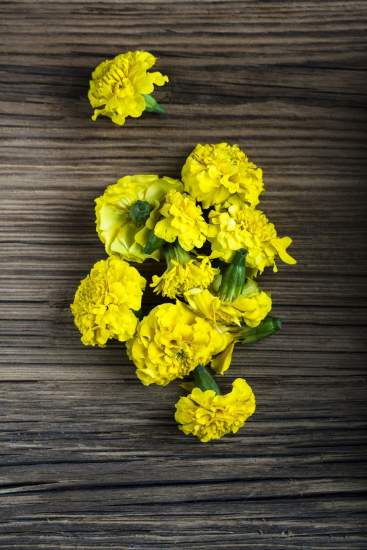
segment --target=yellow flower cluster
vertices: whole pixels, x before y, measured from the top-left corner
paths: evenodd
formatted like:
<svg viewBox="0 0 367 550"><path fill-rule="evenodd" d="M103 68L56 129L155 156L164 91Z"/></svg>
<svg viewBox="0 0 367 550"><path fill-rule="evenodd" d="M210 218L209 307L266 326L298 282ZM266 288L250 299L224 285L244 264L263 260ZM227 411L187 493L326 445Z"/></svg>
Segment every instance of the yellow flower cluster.
<svg viewBox="0 0 367 550"><path fill-rule="evenodd" d="M207 364L216 355L223 351L231 340L231 336L227 333L222 332L205 319L197 315L181 302L177 301L176 304L166 303L157 306L140 322L135 336L127 345L129 355L136 367L137 376L145 385L156 384L164 386L177 378L181 379L188 375L200 364Z"/></svg>
<svg viewBox="0 0 367 550"><path fill-rule="evenodd" d="M204 209L216 204L221 204L231 196L235 195L252 206L256 206L259 201L259 196L263 190L262 170L249 160L245 153L236 145L230 145L226 143L221 143L214 145L209 144L205 145L198 144L187 159L182 169L182 179L185 190L196 199L202 202Z"/></svg>
<svg viewBox="0 0 367 550"><path fill-rule="evenodd" d="M267 218L264 213L242 203L236 198L234 198L210 211L209 216L210 221L208 238L212 245L212 258L220 258L227 262L232 259L234 251L244 248L247 252L246 261L247 266L253 269L255 273L262 273L267 266L272 266L274 271L278 271L275 261L277 254L283 262L290 264L297 263L287 252L288 246L292 243L292 239L288 237L278 237L275 227Z"/></svg>
<svg viewBox="0 0 367 550"><path fill-rule="evenodd" d="M227 434L235 433L243 426L245 422L255 411L256 406L255 401L255 397L251 388L244 379L238 378L233 381L232 391L224 395L221 395L210 389L203 391L196 386L189 395L178 400L176 407L175 419L181 429L185 435L194 435L202 442L208 442L212 440L219 439Z"/></svg>
<svg viewBox="0 0 367 550"><path fill-rule="evenodd" d="M202 215L202 211L200 206L196 205L195 200L188 195L175 191L167 194L165 201L160 211L162 218L155 226L154 231L155 235L168 243L172 243L177 239L180 245L184 250L189 251L196 247L201 248L206 241L207 229L207 224Z"/></svg>
<svg viewBox="0 0 367 550"><path fill-rule="evenodd" d="M101 115L108 117L119 126L124 125L126 117L130 116L135 118L140 117L153 98L149 95L154 91L154 85L162 86L168 81L168 77L163 75L159 72L147 72L155 64L156 59L151 53L144 51L131 51L118 55L113 59L109 59L100 63L93 72L88 95L89 100L94 112L92 117L94 121Z"/></svg>
<svg viewBox="0 0 367 550"><path fill-rule="evenodd" d="M213 267L208 257L196 258L198 259L191 258L187 262L183 263L177 260L172 260L167 268L161 276L153 275L151 287L153 287L155 292L169 298L175 298L183 295L188 291L192 289L205 289L210 286L219 271L219 269Z"/></svg>
<svg viewBox="0 0 367 550"><path fill-rule="evenodd" d="M182 183L178 180L166 177L145 174L139 175L126 176L106 188L104 194L96 199L96 226L99 237L104 244L107 254L118 254L127 261L142 262L149 258L159 259L160 255L158 250L148 253L144 252L150 233L159 217L159 212L162 202L169 191L173 189L182 189Z"/></svg>
<svg viewBox="0 0 367 550"><path fill-rule="evenodd" d="M279 237L275 228L262 211L255 208L263 188L262 170L255 165L238 146L221 143L214 145L197 145L182 167L182 180L151 174L140 174L124 176L105 190L96 200L96 225L97 233L109 258L96 263L88 277L82 280L75 296L71 309L84 344L104 346L110 338L125 342L128 354L136 369L136 375L144 385L156 384L161 386L189 377L193 388L189 395L180 398L176 406L176 420L184 434L196 436L202 442L218 439L226 434L235 433L255 411L255 396L244 379L234 380L232 391L223 396L212 374L222 374L229 369L235 344L250 345L275 333L282 326L279 320L271 316L272 300L269 293L263 290L255 279L267 266L277 270L277 258L290 265L296 262L286 251L292 240L288 237ZM129 90L137 102L139 93L149 93L159 78L145 72L155 62L144 52L130 52L95 70L95 88L106 98L108 86L120 97L126 99ZM175 301L155 305L142 316L141 303L146 281L128 262L141 263L152 259L165 261L165 270L153 275L150 285L155 293ZM117 121L134 112L129 102L114 102L110 97L101 111ZM124 92L115 84L120 77L123 83ZM134 83L134 94L126 79Z"/></svg>
<svg viewBox="0 0 367 550"><path fill-rule="evenodd" d="M134 312L140 310L143 291L147 282L135 268L116 256L112 256L105 260L98 261L91 270L88 276L82 280L76 292L71 308L75 323L81 334L82 344L104 346L109 339L116 339L121 342L128 340L134 335L138 320Z"/></svg>
<svg viewBox="0 0 367 550"><path fill-rule="evenodd" d="M185 298L190 306L194 311L217 324L228 325L226 326L235 325L241 326L243 323L250 327L257 327L266 316L271 312L272 302L270 295L266 292L262 291L254 281L248 280L241 295L231 302L225 302L215 295L206 289L193 288L185 293Z"/></svg>

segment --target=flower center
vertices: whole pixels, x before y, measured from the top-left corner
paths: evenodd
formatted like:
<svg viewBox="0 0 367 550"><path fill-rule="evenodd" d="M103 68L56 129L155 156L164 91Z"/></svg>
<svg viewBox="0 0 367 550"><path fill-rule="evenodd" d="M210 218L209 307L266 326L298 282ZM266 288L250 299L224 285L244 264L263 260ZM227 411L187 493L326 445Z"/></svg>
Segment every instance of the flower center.
<svg viewBox="0 0 367 550"><path fill-rule="evenodd" d="M187 354L184 350L180 349L176 354L176 358L184 363L187 358Z"/></svg>
<svg viewBox="0 0 367 550"><path fill-rule="evenodd" d="M152 207L147 201L137 200L129 209L129 217L137 226L141 226L145 224L145 223L149 217Z"/></svg>

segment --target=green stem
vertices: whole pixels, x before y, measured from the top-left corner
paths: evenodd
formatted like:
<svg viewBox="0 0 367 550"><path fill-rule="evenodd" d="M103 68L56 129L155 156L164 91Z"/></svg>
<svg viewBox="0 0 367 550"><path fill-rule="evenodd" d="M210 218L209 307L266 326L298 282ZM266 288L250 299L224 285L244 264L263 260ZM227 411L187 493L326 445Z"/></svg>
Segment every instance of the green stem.
<svg viewBox="0 0 367 550"><path fill-rule="evenodd" d="M209 390L213 390L217 394L221 394L221 391L214 378L206 367L202 365L198 365L194 372L194 382L195 386L200 388L203 391Z"/></svg>
<svg viewBox="0 0 367 550"><path fill-rule="evenodd" d="M148 112L151 112L159 114L163 114L165 113L165 109L154 99L154 97L149 94L145 94L144 96L146 108L144 109Z"/></svg>
<svg viewBox="0 0 367 550"><path fill-rule="evenodd" d="M255 328L245 327L242 328L239 333L239 340L243 343L247 344L251 344L259 341L267 337L272 335L277 332L281 328L282 324L280 319L274 317L268 316Z"/></svg>

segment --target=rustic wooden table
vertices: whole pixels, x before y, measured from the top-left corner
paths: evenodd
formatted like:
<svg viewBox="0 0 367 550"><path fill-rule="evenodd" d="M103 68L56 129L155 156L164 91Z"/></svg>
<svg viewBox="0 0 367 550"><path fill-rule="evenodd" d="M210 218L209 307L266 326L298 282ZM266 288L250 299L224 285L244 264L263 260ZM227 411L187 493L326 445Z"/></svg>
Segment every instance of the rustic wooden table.
<svg viewBox="0 0 367 550"><path fill-rule="evenodd" d="M364 383L367 261L362 232L366 227L366 136L367 2L359 1L119 2L56 1L0 2L1 79L1 349L0 420L1 502L0 548L8 549L147 549L151 550L192 549L366 549L365 511L366 505L364 415L367 391ZM93 199L108 185L124 174L150 172L178 176L184 158L197 142L225 141L239 143L264 170L267 188L262 204L281 232L295 237L292 251L300 263L265 276L262 283L273 292L274 312L284 320L284 329L270 340L235 353L232 369L225 381L227 388L234 376L245 376L255 389L258 405L256 415L237 436L204 446L178 433L171 410L178 393L175 383L163 390L139 384L121 346L113 345L103 350L82 348L67 307L79 280L104 253L94 231ZM104 118L93 124L86 96L90 71L99 61L127 49L149 49L159 57L159 68L171 76L171 83L158 93L168 112L166 116L147 115L120 128Z"/></svg>

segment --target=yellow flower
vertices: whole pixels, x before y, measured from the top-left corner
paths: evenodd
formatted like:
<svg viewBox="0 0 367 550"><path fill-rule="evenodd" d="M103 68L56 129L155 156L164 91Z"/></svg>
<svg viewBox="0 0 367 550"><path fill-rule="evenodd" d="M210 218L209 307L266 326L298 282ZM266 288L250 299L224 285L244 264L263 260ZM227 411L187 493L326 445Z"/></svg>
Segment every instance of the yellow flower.
<svg viewBox="0 0 367 550"><path fill-rule="evenodd" d="M185 297L191 309L208 319L216 323L223 324L227 326L245 324L250 327L256 327L268 314L271 310L272 302L270 295L260 289L254 281L248 280L241 295L232 302L222 302L219 297L214 295L205 288L204 290L193 288L185 293Z"/></svg>
<svg viewBox="0 0 367 550"><path fill-rule="evenodd" d="M231 336L227 333L222 333L210 322L192 312L186 305L177 300L176 304L166 303L157 306L139 323L135 337L127 343L127 347L129 356L136 366L138 378L146 385L155 384L164 386L175 379L185 377L200 364L206 365L213 356L223 351L231 340Z"/></svg>
<svg viewBox="0 0 367 550"><path fill-rule="evenodd" d="M132 338L135 332L137 324L137 318L132 310L138 311L141 306L142 295L146 282L136 269L117 257L113 256L105 260L98 261L91 270L88 276L82 280L76 292L71 309L75 323L81 334L82 344L104 346L109 339L114 338L122 342Z"/></svg>
<svg viewBox="0 0 367 550"><path fill-rule="evenodd" d="M160 206L167 192L172 189L179 189L183 186L179 181L171 178L145 174L141 175L126 176L118 180L115 184L108 186L103 195L96 199L96 225L98 234L105 247L107 254L119 254L128 261L142 262L148 258L159 259L160 254L158 250L150 254L145 254L144 249L150 232L153 228L157 220Z"/></svg>
<svg viewBox="0 0 367 550"><path fill-rule="evenodd" d="M108 117L118 125L123 125L127 116L140 117L147 106L145 96L152 93L155 85L161 86L168 82L168 77L163 75L159 72L146 72L155 64L156 59L151 53L144 51L133 51L117 55L115 58L106 60L100 63L93 72L88 95L89 101L94 110L92 120L96 120L98 116L103 115Z"/></svg>
<svg viewBox="0 0 367 550"><path fill-rule="evenodd" d="M206 239L207 229L207 224L203 218L201 209L189 195L182 194L178 191L172 191L167 194L165 201L159 213L164 217L154 226L154 232L156 236L172 244L177 238L179 243L184 250L189 251L196 247L200 248L204 243Z"/></svg>
<svg viewBox="0 0 367 550"><path fill-rule="evenodd" d="M283 262L294 265L297 261L285 251L292 242L290 237L278 237L275 227L267 218L264 213L242 203L237 199L233 198L224 205L216 207L209 214L209 224L208 239L212 245L212 258L220 258L228 262L232 260L233 252L243 248L247 251L246 260L246 265L254 270L255 275L258 272L262 273L265 267L273 265L273 271L277 271L275 259L278 255Z"/></svg>
<svg viewBox="0 0 367 550"><path fill-rule="evenodd" d="M213 144L198 144L187 159L182 169L182 178L185 190L193 197L203 203L204 209L223 202L230 196L235 194L252 206L256 206L259 201L259 196L263 189L262 170L249 160L245 153L236 145L230 145L226 143Z"/></svg>
<svg viewBox="0 0 367 550"><path fill-rule="evenodd" d="M219 270L212 267L209 257L190 258L187 262L182 263L177 260L172 260L169 266L161 276L154 275L150 286L154 288L154 292L170 298L175 298L180 295L193 288L207 288L212 282Z"/></svg>
<svg viewBox="0 0 367 550"><path fill-rule="evenodd" d="M235 433L243 426L245 422L255 411L256 407L254 394L251 388L244 379L238 378L233 382L231 392L224 395L217 394L212 390L203 391L196 386L187 397L181 397L176 404L175 420L185 435L194 435L202 442L218 439L229 433Z"/></svg>

